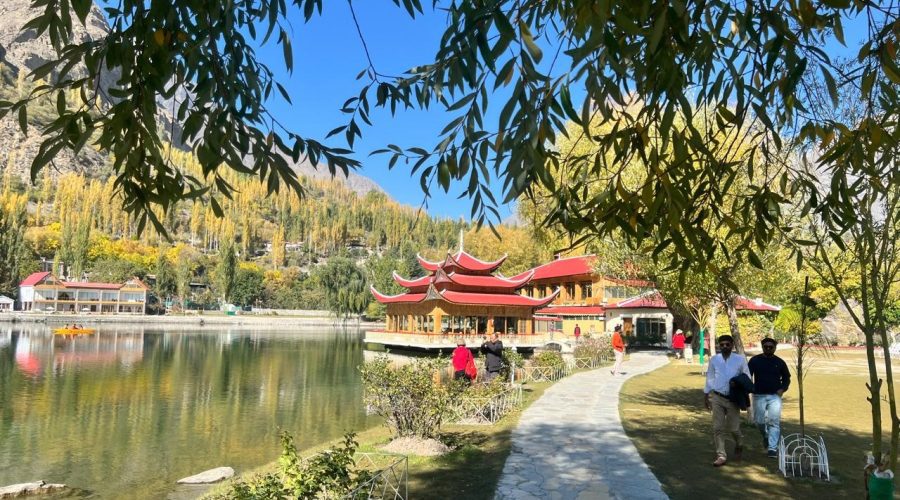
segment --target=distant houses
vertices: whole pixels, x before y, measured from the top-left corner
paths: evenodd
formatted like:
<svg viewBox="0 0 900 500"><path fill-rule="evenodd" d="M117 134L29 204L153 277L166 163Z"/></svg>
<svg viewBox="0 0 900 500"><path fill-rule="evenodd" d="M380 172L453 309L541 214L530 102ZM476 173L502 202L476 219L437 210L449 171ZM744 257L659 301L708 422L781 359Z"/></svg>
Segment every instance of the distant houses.
<svg viewBox="0 0 900 500"><path fill-rule="evenodd" d="M13 311L15 301L11 298L4 295L0 295L0 312L9 312Z"/></svg>
<svg viewBox="0 0 900 500"><path fill-rule="evenodd" d="M54 313L144 314L146 311L147 297L149 289L141 280L134 278L122 283L109 283L78 281L65 281L58 278L50 272L37 272L30 275L21 282L19 288L19 298L22 311Z"/></svg>

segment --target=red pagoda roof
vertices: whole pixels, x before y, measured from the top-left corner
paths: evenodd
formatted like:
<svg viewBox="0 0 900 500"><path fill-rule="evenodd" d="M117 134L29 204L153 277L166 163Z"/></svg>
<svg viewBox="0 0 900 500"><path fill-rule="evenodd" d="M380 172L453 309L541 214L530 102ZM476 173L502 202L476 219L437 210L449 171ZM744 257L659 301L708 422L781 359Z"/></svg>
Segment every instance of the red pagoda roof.
<svg viewBox="0 0 900 500"><path fill-rule="evenodd" d="M514 306L537 307L544 307L558 296L559 290L547 297L541 299L537 299L514 294L492 293L474 293L448 290L438 291L431 286L427 293L404 293L396 295L386 295L379 292L373 287L370 288L377 301L384 304L391 303L418 303L428 299L437 300L441 299L447 302L457 304L478 305Z"/></svg>
<svg viewBox="0 0 900 500"><path fill-rule="evenodd" d="M461 285L467 286L493 288L504 288L517 289L529 282L532 279L533 271L529 271L515 278L506 278L501 276L483 275L470 275L455 273L449 273L447 276L451 282Z"/></svg>
<svg viewBox="0 0 900 500"><path fill-rule="evenodd" d="M553 301L559 293L558 288L554 293L545 298L537 299L516 294L471 293L448 290L440 292L441 297L448 302L456 304L479 305L525 306L534 307L542 307Z"/></svg>
<svg viewBox="0 0 900 500"><path fill-rule="evenodd" d="M602 316L605 312L605 308L601 306L551 306L535 311L535 314L567 316L588 315L595 315Z"/></svg>
<svg viewBox="0 0 900 500"><path fill-rule="evenodd" d="M593 265L597 258L594 254L583 256L561 258L539 266L533 269L534 273L533 280L551 279L570 276L585 275L593 274ZM514 277L515 279L522 276L526 273L522 273Z"/></svg>
<svg viewBox="0 0 900 500"><path fill-rule="evenodd" d="M33 286L44 280L48 276L52 273L49 272L35 272L26 277L20 284L20 286Z"/></svg>
<svg viewBox="0 0 900 500"><path fill-rule="evenodd" d="M417 259L420 265L428 271L433 272L440 268L455 266L467 271L476 272L491 272L497 269L507 259L507 254L495 261L491 262L478 259L464 251L459 251L453 255L448 253L444 261L434 262L426 260L417 254Z"/></svg>
<svg viewBox="0 0 900 500"><path fill-rule="evenodd" d="M432 275L427 275L419 278L409 279L405 279L400 276L395 272L393 272L393 278L395 282L401 286L409 289L422 288L426 287L430 284L433 277Z"/></svg>
<svg viewBox="0 0 900 500"><path fill-rule="evenodd" d="M427 293L403 293L395 295L386 295L381 293L372 286L370 286L370 291L378 302L383 304L392 303L417 303L422 301L425 297Z"/></svg>

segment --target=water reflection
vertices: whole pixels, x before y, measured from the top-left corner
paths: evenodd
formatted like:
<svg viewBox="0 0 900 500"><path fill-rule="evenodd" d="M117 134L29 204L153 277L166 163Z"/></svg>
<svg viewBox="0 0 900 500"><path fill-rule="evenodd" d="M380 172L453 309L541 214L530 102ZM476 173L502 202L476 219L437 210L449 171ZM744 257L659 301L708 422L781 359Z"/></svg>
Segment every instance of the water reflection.
<svg viewBox="0 0 900 500"><path fill-rule="evenodd" d="M361 405L362 391L356 367L363 361L359 334L342 332L265 333L242 330L165 331L128 327L101 328L96 334L72 337L54 336L48 327L21 327L0 329L0 485L39 479L64 483L91 491L98 497L161 497L173 488L174 480L215 466L228 465L242 471L272 460L278 453L278 427L294 432L299 446L308 446L370 424Z"/></svg>

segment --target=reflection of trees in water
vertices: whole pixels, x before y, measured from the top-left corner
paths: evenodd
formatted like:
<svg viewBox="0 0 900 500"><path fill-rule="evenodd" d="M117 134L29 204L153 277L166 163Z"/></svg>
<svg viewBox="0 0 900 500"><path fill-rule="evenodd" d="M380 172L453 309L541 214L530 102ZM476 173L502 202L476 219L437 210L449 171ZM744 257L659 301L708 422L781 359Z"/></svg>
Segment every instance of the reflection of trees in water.
<svg viewBox="0 0 900 500"><path fill-rule="evenodd" d="M218 465L230 465L240 469L264 463L277 457L277 428L283 428L294 433L301 448L362 427L366 421L362 405L362 392L356 367L362 363L361 342L357 335L209 333L167 333L130 329L130 348L141 353L139 361L82 363L72 360L61 369L44 370L40 377L30 377L16 368L13 354L19 341L27 341L31 351L48 360L59 353L53 338L31 331L14 334L10 344L0 348L0 426L5 439L0 442L0 462L16 464L13 469L0 470L0 485L37 476L91 488L105 482L116 488L142 486L154 498L178 477ZM115 352L124 345L108 339L113 333L103 330L94 341L102 353ZM76 353L90 344L74 344ZM67 471L65 479L58 476L60 470ZM132 339L137 334L141 340L137 345Z"/></svg>

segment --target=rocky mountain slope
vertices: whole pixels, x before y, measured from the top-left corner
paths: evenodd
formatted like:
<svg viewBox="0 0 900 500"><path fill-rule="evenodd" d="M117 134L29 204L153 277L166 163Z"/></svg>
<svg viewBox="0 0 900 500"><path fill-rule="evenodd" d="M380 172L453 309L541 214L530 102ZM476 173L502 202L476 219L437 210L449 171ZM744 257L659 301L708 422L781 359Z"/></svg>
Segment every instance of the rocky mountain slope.
<svg viewBox="0 0 900 500"><path fill-rule="evenodd" d="M55 53L46 36L37 37L33 31L22 32L21 27L36 16L39 11L31 7L31 0L3 0L0 4L0 99L14 100L22 96L22 87L28 84L23 76L42 64L55 58ZM15 117L9 116L0 121L0 170L11 165L14 173L24 179L29 177L31 163L38 150L41 141L40 126L53 118L53 106L51 101L28 110L30 127L27 136L22 133ZM108 159L90 148L86 148L76 158L65 149L50 168L54 177L61 173L72 171L82 173L90 177L107 177L110 173ZM84 27L75 21L75 41L79 42L103 36L108 31L108 25L102 12L95 4ZM361 194L371 191L383 191L372 179L351 172L347 178L338 177L354 191ZM326 167L316 168L307 161L302 160L294 165L297 171L303 176L320 179L330 177ZM170 130L171 118L161 111L159 118L163 130ZM101 79L101 85L112 86L116 76L110 74Z"/></svg>

